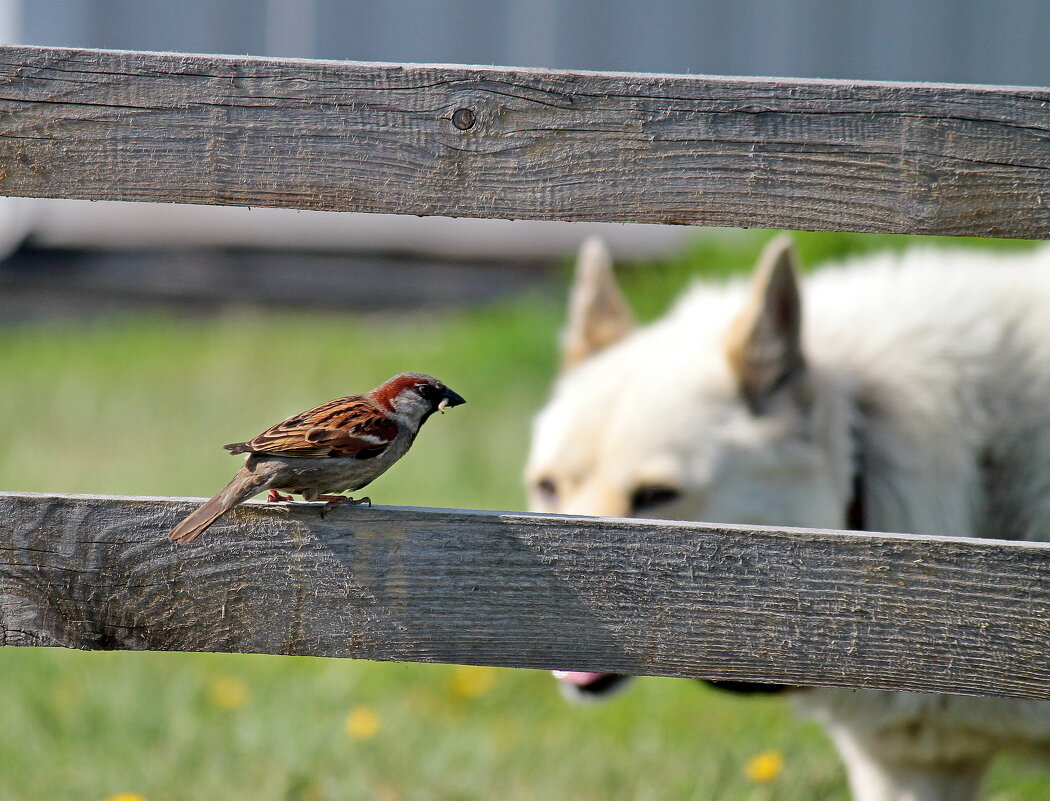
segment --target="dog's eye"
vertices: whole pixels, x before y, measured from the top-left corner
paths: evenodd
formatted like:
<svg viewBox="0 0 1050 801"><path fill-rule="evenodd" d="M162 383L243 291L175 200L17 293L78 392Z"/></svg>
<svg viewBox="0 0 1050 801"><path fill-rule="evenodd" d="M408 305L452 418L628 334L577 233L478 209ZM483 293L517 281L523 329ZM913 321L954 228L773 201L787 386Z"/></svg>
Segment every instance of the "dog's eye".
<svg viewBox="0 0 1050 801"><path fill-rule="evenodd" d="M681 493L676 489L664 486L646 486L636 489L631 498L631 508L633 514L668 504L678 499Z"/></svg>
<svg viewBox="0 0 1050 801"><path fill-rule="evenodd" d="M536 483L536 491L541 497L543 501L550 503L556 501L558 493L556 485L554 481L550 479L543 479Z"/></svg>

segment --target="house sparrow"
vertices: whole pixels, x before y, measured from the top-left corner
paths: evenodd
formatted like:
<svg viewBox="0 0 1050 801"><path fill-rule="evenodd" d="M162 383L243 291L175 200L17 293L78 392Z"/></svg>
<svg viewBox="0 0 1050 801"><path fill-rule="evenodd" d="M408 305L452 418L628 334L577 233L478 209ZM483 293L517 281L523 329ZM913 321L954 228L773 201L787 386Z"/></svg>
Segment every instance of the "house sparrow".
<svg viewBox="0 0 1050 801"><path fill-rule="evenodd" d="M248 441L223 446L234 454L248 453L245 463L226 487L183 520L168 534L172 541L183 544L193 541L229 509L264 490L270 490L270 501L292 500L278 491L299 494L307 501L324 500L330 503L371 503L367 497L357 500L333 493L358 490L377 478L408 451L423 423L436 411L465 403L464 399L433 376L417 373L405 373L395 376L368 393L336 399L280 422Z"/></svg>

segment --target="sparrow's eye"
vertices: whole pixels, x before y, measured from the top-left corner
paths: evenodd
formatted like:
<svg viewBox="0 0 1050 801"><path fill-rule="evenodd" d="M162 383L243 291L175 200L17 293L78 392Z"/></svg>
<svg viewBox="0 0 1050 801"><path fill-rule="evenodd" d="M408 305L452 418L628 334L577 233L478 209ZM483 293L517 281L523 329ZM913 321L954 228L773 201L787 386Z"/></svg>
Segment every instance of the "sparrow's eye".
<svg viewBox="0 0 1050 801"><path fill-rule="evenodd" d="M682 493L678 490L670 487L654 485L656 486L644 486L637 489L631 496L631 511L635 514L648 511L671 503L679 498Z"/></svg>
<svg viewBox="0 0 1050 801"><path fill-rule="evenodd" d="M550 479L543 479L537 482L535 489L537 493L545 503L554 503L557 499L558 494L556 485L554 481Z"/></svg>

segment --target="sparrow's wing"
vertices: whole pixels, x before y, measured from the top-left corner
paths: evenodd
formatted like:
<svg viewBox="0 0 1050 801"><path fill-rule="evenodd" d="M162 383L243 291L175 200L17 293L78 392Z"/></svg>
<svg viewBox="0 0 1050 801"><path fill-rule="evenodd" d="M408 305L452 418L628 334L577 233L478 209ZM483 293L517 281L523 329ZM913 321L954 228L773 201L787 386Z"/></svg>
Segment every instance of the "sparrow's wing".
<svg viewBox="0 0 1050 801"><path fill-rule="evenodd" d="M266 430L247 442L223 446L234 453L255 453L294 457L352 457L360 459L374 458L383 452L397 436L399 426L368 399L358 395L335 400L289 418Z"/></svg>

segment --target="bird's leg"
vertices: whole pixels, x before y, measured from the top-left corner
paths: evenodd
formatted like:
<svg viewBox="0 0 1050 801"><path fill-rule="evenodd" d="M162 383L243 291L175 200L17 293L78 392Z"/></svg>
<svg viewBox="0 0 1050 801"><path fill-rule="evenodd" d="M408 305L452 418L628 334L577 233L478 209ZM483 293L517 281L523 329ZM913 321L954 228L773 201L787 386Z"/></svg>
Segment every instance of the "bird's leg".
<svg viewBox="0 0 1050 801"><path fill-rule="evenodd" d="M326 501L322 514L329 511L336 506L341 505L349 505L353 506L367 504L370 508L371 504L370 498L366 497L355 499L351 497L342 495L317 495L316 500Z"/></svg>
<svg viewBox="0 0 1050 801"><path fill-rule="evenodd" d="M277 490L269 489L266 497L267 502L289 502L293 500L292 495L281 495Z"/></svg>

